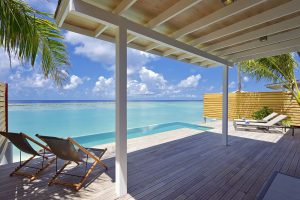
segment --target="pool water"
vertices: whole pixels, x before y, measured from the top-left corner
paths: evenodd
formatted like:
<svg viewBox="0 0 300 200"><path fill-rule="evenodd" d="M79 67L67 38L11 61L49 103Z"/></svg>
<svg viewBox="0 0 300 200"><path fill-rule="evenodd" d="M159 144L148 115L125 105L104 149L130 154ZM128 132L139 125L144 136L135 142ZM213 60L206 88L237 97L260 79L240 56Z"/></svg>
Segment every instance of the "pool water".
<svg viewBox="0 0 300 200"><path fill-rule="evenodd" d="M144 127L129 129L128 129L127 133L127 137L128 139L132 138L143 137L141 136L151 135L163 132L179 129L184 128L188 128L205 131L210 129L209 127L201 126L193 124L180 122L171 122L173 123L168 123L162 124L152 125ZM76 137L74 137L75 140L82 145L87 147L91 147L96 145L110 143L115 141L115 132L108 132L104 133L101 133L97 134L87 135Z"/></svg>

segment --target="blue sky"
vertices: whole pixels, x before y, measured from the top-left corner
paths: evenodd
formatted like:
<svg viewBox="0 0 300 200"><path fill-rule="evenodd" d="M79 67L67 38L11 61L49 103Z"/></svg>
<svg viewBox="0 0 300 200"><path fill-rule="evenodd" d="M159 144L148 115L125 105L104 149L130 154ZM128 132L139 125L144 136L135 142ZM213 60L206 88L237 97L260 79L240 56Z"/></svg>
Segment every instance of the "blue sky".
<svg viewBox="0 0 300 200"><path fill-rule="evenodd" d="M70 59L71 65L68 72L68 79L64 86L59 89L50 79L44 79L39 68L39 63L37 63L34 69L29 66L22 65L17 59L13 58L12 63L12 68L10 68L9 61L6 53L0 47L0 80L9 83L9 99L13 100L17 99L21 100L26 99L34 100L53 99L114 99L114 75L115 51L114 44L66 31L63 31ZM166 99L197 100L202 99L203 93L218 93L222 91L222 67L205 68L170 59L149 54L132 49L128 49L128 99L153 100ZM243 91L268 91L264 86L267 82L257 82L246 75L243 75ZM56 6L56 1L46 1L40 4L38 0L28 0L29 4L38 9L53 13ZM231 68L229 72L229 91L235 91L237 86L237 72L236 68Z"/></svg>

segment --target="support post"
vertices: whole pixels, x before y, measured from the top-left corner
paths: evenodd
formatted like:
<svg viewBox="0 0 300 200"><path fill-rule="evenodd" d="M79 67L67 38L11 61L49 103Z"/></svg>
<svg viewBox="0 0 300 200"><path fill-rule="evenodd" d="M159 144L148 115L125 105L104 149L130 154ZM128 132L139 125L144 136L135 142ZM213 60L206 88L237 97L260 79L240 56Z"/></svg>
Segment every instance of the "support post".
<svg viewBox="0 0 300 200"><path fill-rule="evenodd" d="M116 159L115 163L116 183L116 190L117 196L121 196L127 194L127 28L120 26L117 28L116 43L116 72L115 77L116 75Z"/></svg>
<svg viewBox="0 0 300 200"><path fill-rule="evenodd" d="M241 71L240 66L237 66L238 74L238 87L237 91L240 92L241 92L242 85L241 80Z"/></svg>
<svg viewBox="0 0 300 200"><path fill-rule="evenodd" d="M5 154L5 156L7 164L9 164L13 163L13 146L11 142L10 141L6 141L8 142ZM4 94L5 98L5 131L8 132L8 85L6 82L5 87L5 96Z"/></svg>
<svg viewBox="0 0 300 200"><path fill-rule="evenodd" d="M223 96L222 113L222 135L223 145L227 146L228 144L228 68L229 68L228 66L224 66L223 77Z"/></svg>

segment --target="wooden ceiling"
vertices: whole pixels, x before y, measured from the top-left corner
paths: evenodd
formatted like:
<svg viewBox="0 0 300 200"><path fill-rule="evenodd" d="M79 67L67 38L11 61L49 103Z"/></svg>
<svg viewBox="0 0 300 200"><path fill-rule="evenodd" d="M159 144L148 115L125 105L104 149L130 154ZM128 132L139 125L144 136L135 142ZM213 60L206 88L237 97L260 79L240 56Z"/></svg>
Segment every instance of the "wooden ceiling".
<svg viewBox="0 0 300 200"><path fill-rule="evenodd" d="M62 0L57 8L56 17L59 26L68 30L113 42L115 37L115 31L116 25L109 22L113 15L117 15L129 21L133 26L137 24L152 31L147 35L128 30L128 46L144 51L194 64L201 66L207 67L219 65L225 60L233 63L245 60L252 59L296 51L300 51L300 0L235 0L232 4L225 6L221 0ZM98 13L103 13L113 14L107 20L98 18ZM162 38L162 40L153 39L148 36L154 31L160 34L157 38ZM180 48L188 45L191 48ZM166 37L159 37L161 35Z"/></svg>

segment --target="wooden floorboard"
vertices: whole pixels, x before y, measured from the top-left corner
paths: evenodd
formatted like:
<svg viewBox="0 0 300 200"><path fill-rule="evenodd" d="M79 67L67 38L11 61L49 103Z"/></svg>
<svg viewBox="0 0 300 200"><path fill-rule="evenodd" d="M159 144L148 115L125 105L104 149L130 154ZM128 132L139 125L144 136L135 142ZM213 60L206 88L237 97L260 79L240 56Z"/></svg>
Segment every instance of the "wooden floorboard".
<svg viewBox="0 0 300 200"><path fill-rule="evenodd" d="M155 200L163 199L168 200L220 199L227 200L256 199L262 188L273 173L277 171L293 176L300 177L300 131L296 132L294 138L290 133L283 134L279 132L273 133L267 133L262 131L252 132L242 130L236 131L230 126L229 146L225 147L221 143L222 138L220 128L215 128L205 132L191 129L182 129L128 140L128 195L117 199L124 200L138 199ZM71 189L55 185L49 187L47 183L55 171L54 165L45 171L39 179L32 182L17 176L9 177L8 175L18 164L0 166L0 199L48 199L101 199L105 200L116 199L114 182L115 178L114 148L113 144L100 145L108 147L108 151L103 160L109 167L108 171L103 170L99 165L81 190L77 193ZM70 173L83 174L83 169L71 167L66 170ZM71 177L62 177L66 180L75 182L79 179ZM213 127L221 127L220 122L213 122ZM37 164L41 160L35 160L33 164ZM59 161L60 167L63 162Z"/></svg>

